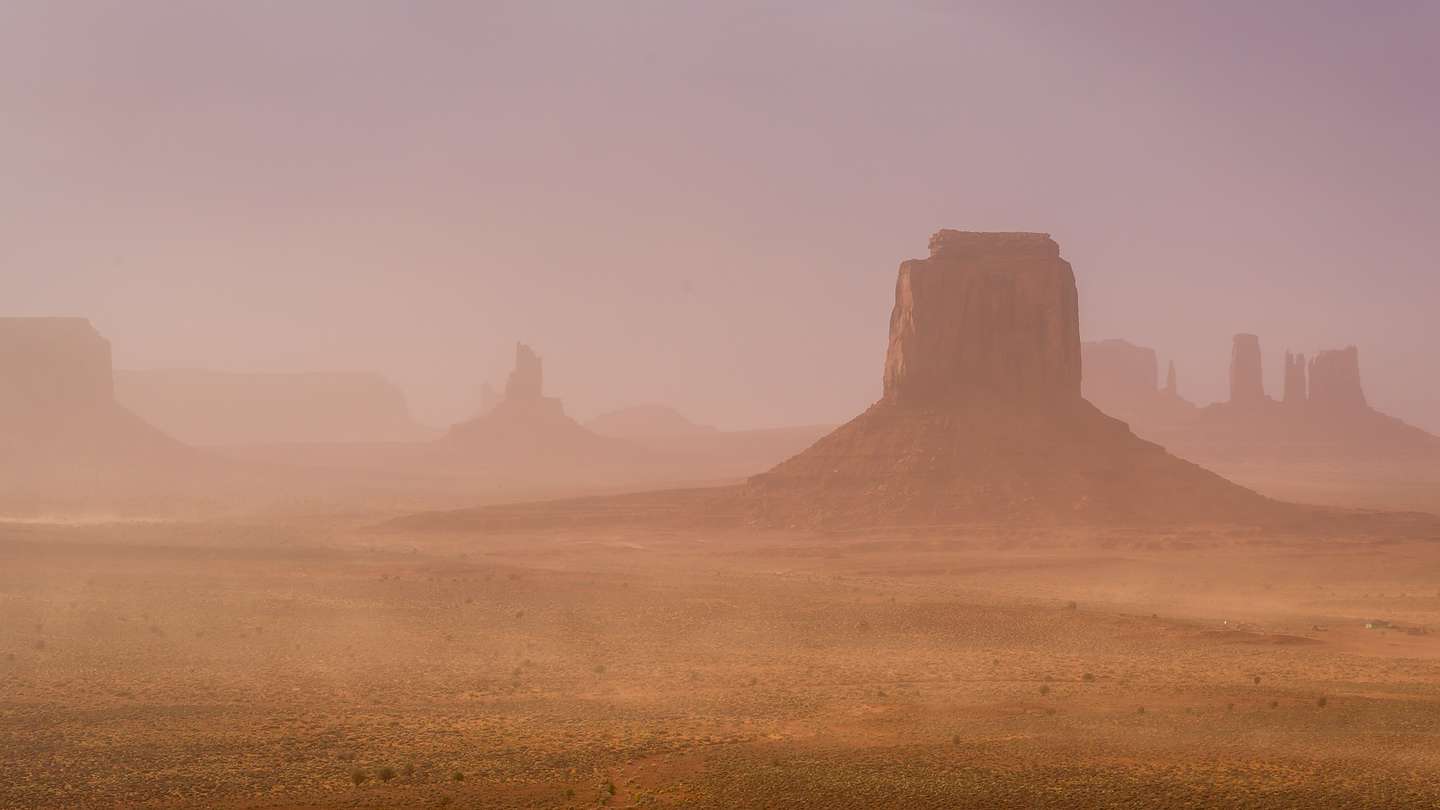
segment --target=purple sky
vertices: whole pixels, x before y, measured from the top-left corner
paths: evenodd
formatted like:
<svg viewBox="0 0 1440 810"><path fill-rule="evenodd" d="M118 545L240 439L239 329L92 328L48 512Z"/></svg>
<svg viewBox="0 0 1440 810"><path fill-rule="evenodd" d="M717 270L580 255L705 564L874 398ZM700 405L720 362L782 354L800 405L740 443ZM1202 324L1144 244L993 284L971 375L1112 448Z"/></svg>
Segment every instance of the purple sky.
<svg viewBox="0 0 1440 810"><path fill-rule="evenodd" d="M843 420L877 396L895 268L940 227L1050 231L1079 274L1086 337L1127 337L1178 361L1182 392L1202 402L1222 397L1232 332L1260 333L1275 394L1282 351L1359 344L1370 400L1401 417L1440 431L1440 277L1433 268L1440 203L1440 2L1419 2L774 3L575 2L4 0L0 8L0 314L88 315L113 342L121 367L200 366L233 370L376 369L404 385L421 417L440 424L463 416L484 380L502 381L514 339L530 341L546 358L550 388L578 415L645 401L672 403L702 422L739 426Z"/></svg>

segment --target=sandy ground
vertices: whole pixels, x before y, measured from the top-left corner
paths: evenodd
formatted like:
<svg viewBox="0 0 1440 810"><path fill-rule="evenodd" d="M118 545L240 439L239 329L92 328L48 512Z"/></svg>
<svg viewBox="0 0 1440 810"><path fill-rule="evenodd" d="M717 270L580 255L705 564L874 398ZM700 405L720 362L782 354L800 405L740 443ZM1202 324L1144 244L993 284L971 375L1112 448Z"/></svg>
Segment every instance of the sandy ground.
<svg viewBox="0 0 1440 810"><path fill-rule="evenodd" d="M496 535L375 533L373 516L197 523L0 523L0 807L23 808L150 807L288 808L371 807L1435 807L1440 797L1440 551L1440 545L1286 538L1218 529L1065 533L1018 530L842 536L603 530Z"/></svg>

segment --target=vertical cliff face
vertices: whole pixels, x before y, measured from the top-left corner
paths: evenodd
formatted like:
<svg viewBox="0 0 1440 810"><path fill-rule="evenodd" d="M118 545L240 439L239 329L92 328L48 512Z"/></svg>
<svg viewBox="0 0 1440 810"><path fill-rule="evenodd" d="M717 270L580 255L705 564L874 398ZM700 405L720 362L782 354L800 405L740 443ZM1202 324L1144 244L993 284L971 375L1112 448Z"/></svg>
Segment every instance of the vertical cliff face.
<svg viewBox="0 0 1440 810"><path fill-rule="evenodd" d="M1260 344L1258 336L1251 334L1236 334L1233 339L1230 369L1230 403L1237 406L1257 406L1265 401Z"/></svg>
<svg viewBox="0 0 1440 810"><path fill-rule="evenodd" d="M1306 360L1304 354L1292 354L1287 351L1285 355L1285 369L1283 401L1286 405L1295 406L1304 404L1308 399L1308 393L1306 367Z"/></svg>
<svg viewBox="0 0 1440 810"><path fill-rule="evenodd" d="M1076 286L1071 266L1060 257L1058 245L1044 233L979 233L943 230L931 237L929 258L902 263L898 277L884 375L884 398L907 405L981 398L1033 402L1080 398L1081 365Z"/></svg>
<svg viewBox="0 0 1440 810"><path fill-rule="evenodd" d="M749 481L736 508L761 523L799 526L932 525L972 520L1025 519L1092 522L1167 520L1183 516L1222 520L1271 508L1268 501L1137 438L1123 422L1105 415L1082 397L1078 301L1073 273L1048 235L972 233L945 230L932 237L929 258L904 262L900 268L884 375L884 397L864 413L774 469ZM1139 385L1158 399L1153 353L1145 355Z"/></svg>
<svg viewBox="0 0 1440 810"><path fill-rule="evenodd" d="M1314 409L1337 412L1357 412L1369 409L1361 383L1358 348L1351 346L1343 349L1321 351L1311 361L1309 366L1310 388L1310 402Z"/></svg>
<svg viewBox="0 0 1440 810"><path fill-rule="evenodd" d="M24 430L26 425L59 424L84 414L113 406L114 396L110 345L87 320L79 318L0 318L0 429Z"/></svg>

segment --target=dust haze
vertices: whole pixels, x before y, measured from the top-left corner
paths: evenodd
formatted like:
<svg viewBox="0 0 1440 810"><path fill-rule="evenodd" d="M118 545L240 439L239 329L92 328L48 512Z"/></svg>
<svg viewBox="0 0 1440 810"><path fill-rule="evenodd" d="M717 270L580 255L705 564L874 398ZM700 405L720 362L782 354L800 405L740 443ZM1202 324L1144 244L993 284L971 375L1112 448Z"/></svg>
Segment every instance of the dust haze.
<svg viewBox="0 0 1440 810"><path fill-rule="evenodd" d="M1425 3L1148 4L956 3L635 4L402 2L211 3L16 0L0 13L0 519L0 808L781 807L1432 807L1440 805L1440 380L1434 373L1434 201L1440 182L1436 6Z"/></svg>

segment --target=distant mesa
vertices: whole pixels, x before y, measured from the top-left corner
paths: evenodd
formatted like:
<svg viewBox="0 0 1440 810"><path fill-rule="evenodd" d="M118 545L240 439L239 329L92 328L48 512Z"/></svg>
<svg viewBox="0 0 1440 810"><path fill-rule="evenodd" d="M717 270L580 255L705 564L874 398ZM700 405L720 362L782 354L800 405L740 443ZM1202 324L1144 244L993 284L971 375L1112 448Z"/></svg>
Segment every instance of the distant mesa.
<svg viewBox="0 0 1440 810"><path fill-rule="evenodd" d="M680 480L717 482L738 480L770 467L810 446L817 439L831 430L833 426L809 425L741 430L724 430L696 423L672 407L652 404L619 409L589 420L585 425L598 434L628 441L666 455L674 462L674 476Z"/></svg>
<svg viewBox="0 0 1440 810"><path fill-rule="evenodd" d="M1049 235L1037 233L986 233L943 230L931 237L929 258L906 261L899 268L881 401L807 450L749 481L735 502L755 523L824 528L895 525L926 525L1021 519L1067 522L1241 521L1274 511L1279 505L1136 437L1124 423L1102 413L1082 397L1082 355L1075 274Z"/></svg>
<svg viewBox="0 0 1440 810"><path fill-rule="evenodd" d="M234 445L304 443L400 442L424 440L435 435L413 419L404 395L398 386L378 374L360 372L252 373L189 369L119 370L115 376L117 401L172 435L193 445Z"/></svg>
<svg viewBox="0 0 1440 810"><path fill-rule="evenodd" d="M1173 361L1169 363L1163 387L1158 384L1158 354L1151 348L1139 346L1120 338L1082 343L1083 376L1082 381L1082 395L1108 415L1118 418L1143 435L1146 431L1181 423L1194 417L1196 406L1179 395L1178 374Z"/></svg>
<svg viewBox="0 0 1440 810"><path fill-rule="evenodd" d="M716 428L695 423L673 408L664 405L648 404L624 408L606 413L587 422L586 427L601 435L644 442L683 439L699 436L712 436L720 432Z"/></svg>
<svg viewBox="0 0 1440 810"><path fill-rule="evenodd" d="M1257 335L1235 335L1232 346L1229 401L1198 409L1194 419L1151 432L1151 437L1184 456L1222 461L1266 460L1279 461L1440 460L1440 439L1370 407L1362 386L1359 349L1353 346L1321 351L1311 358L1287 351L1284 355L1283 391L1278 401L1265 393L1261 371L1261 345Z"/></svg>
<svg viewBox="0 0 1440 810"><path fill-rule="evenodd" d="M207 463L203 455L154 428L116 402L109 342L85 319L60 317L0 318L0 415L0 483L4 494L69 491L97 497L101 490L134 492L187 480Z"/></svg>

